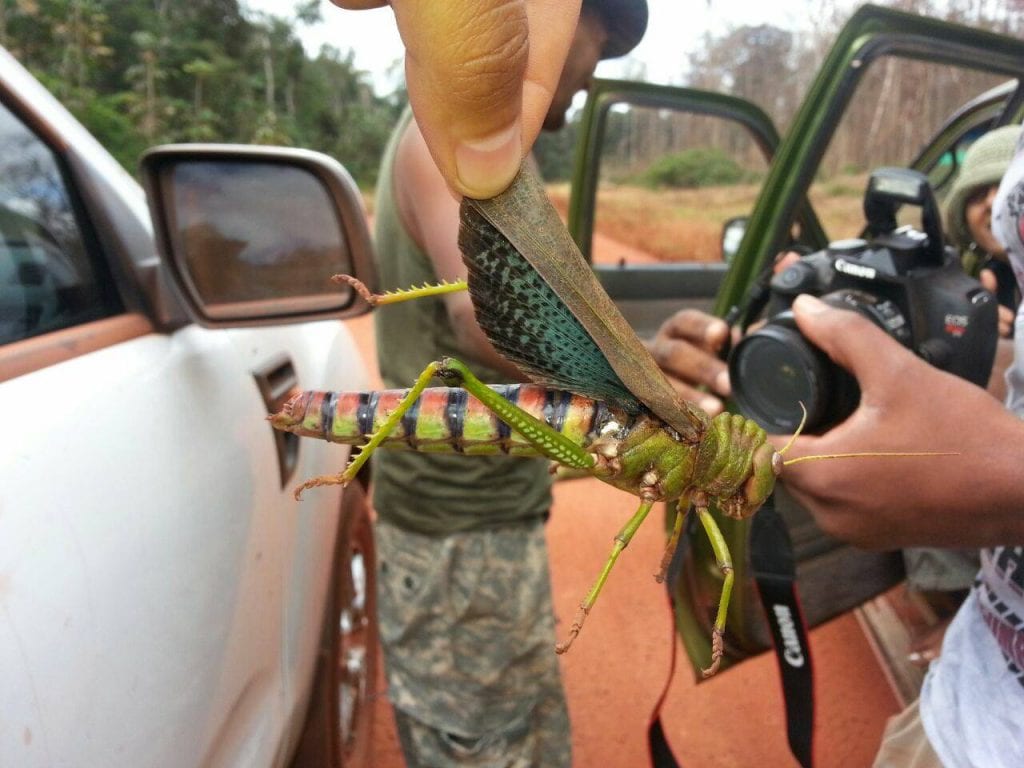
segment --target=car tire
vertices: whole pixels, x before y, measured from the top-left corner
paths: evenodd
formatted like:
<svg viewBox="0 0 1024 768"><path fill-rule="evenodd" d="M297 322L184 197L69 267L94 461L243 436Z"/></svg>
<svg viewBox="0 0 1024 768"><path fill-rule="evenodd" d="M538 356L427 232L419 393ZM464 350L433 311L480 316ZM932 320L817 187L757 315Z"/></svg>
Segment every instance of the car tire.
<svg viewBox="0 0 1024 768"><path fill-rule="evenodd" d="M337 539L314 688L305 727L291 768L364 768L370 765L374 710L372 695L377 682L379 639L376 611L376 560L371 519L365 493L360 483L351 483L343 494L341 527Z"/></svg>

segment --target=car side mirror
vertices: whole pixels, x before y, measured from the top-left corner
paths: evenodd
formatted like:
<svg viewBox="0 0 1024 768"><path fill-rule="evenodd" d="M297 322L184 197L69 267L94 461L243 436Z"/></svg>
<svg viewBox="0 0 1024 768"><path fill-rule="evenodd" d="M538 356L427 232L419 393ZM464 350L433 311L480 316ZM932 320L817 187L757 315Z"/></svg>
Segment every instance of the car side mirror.
<svg viewBox="0 0 1024 768"><path fill-rule="evenodd" d="M354 181L341 164L324 154L298 149L241 145L185 144L154 147L141 156L141 169L161 255L191 318L202 326L217 327L285 323L354 316L369 309L349 285L332 283L331 277L339 272L354 275L372 287L376 282L372 247L362 200Z"/></svg>
<svg viewBox="0 0 1024 768"><path fill-rule="evenodd" d="M747 226L749 221L749 217L744 216L729 218L723 226L721 238L721 248L722 258L725 263L730 263L738 251L746 231Z"/></svg>

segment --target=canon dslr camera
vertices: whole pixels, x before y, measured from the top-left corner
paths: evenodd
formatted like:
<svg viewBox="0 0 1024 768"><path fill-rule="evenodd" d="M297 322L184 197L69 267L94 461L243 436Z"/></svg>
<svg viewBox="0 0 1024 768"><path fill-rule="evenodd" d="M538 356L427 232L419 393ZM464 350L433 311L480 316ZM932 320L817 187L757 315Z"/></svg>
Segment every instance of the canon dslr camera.
<svg viewBox="0 0 1024 768"><path fill-rule="evenodd" d="M940 215L926 176L902 168L881 168L871 174L863 203L870 240L852 239L831 243L827 249L806 256L772 278L769 285L768 322L742 339L735 347L728 361L734 396L740 410L770 432L789 433L796 429L802 417L800 402L807 408L806 429L819 432L844 419L858 406L860 393L856 381L799 333L790 307L798 293L815 294L831 305L859 312L928 362L983 387L987 385L997 342L997 304L993 296L963 272L956 252L943 244ZM908 226L897 226L896 213L901 203L920 207L923 232Z"/></svg>

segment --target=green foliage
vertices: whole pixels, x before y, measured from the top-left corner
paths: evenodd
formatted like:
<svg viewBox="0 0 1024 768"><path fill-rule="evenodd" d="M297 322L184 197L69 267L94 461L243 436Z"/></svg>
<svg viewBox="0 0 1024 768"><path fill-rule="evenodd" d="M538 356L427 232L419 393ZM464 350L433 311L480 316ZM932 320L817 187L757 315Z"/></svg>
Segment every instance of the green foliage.
<svg viewBox="0 0 1024 768"><path fill-rule="evenodd" d="M580 116L578 113L560 129L556 131L542 131L534 145L533 154L538 163L542 178L547 182L568 181L571 177L579 128Z"/></svg>
<svg viewBox="0 0 1024 768"><path fill-rule="evenodd" d="M749 180L748 174L734 159L718 148L690 149L664 156L653 162L638 178L640 184L653 188L695 188L735 184Z"/></svg>
<svg viewBox="0 0 1024 768"><path fill-rule="evenodd" d="M294 26L318 21L320 3L310 0L295 4L293 21L262 16L252 19L242 15L238 0L42 0L23 2L0 0L0 41L64 103L130 172L135 172L139 153L155 143L193 141L272 144L304 147L330 153L342 162L361 185L373 185L385 143L404 102L403 97L376 97L365 74L355 68L352 57L329 48L314 57L305 55Z"/></svg>
<svg viewBox="0 0 1024 768"><path fill-rule="evenodd" d="M81 121L92 134L98 137L105 137L101 141L121 164L134 173L140 155L149 146L139 132L136 124L127 116L125 106L125 94L115 94L95 98L87 103L78 116Z"/></svg>

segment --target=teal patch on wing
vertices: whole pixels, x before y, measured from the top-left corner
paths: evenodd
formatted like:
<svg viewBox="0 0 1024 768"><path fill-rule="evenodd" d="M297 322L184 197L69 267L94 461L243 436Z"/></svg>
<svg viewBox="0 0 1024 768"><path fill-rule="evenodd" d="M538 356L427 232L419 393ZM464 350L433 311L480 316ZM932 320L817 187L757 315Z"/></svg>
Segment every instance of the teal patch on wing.
<svg viewBox="0 0 1024 768"><path fill-rule="evenodd" d="M469 272L469 288L478 321L490 341L503 356L512 361L536 383L567 390L620 407L631 413L638 413L643 407L614 371L601 349L565 304L529 263L495 227L470 206L463 204L461 208L459 245Z"/></svg>

